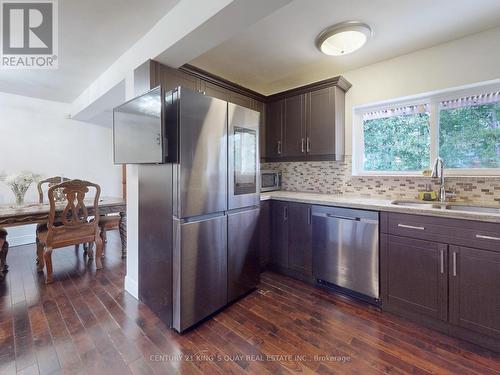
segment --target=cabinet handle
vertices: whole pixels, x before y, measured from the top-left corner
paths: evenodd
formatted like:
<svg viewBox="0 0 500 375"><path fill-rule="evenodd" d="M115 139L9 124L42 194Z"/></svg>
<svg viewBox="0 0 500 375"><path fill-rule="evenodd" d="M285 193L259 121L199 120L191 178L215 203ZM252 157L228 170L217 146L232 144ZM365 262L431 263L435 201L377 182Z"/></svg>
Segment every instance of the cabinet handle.
<svg viewBox="0 0 500 375"><path fill-rule="evenodd" d="M288 208L286 205L284 208L284 221L288 220Z"/></svg>
<svg viewBox="0 0 500 375"><path fill-rule="evenodd" d="M456 277L457 275L457 253L454 251L452 255L453 261L453 276Z"/></svg>
<svg viewBox="0 0 500 375"><path fill-rule="evenodd" d="M500 237L496 237L483 235L476 234L476 238L489 240L493 240L500 241Z"/></svg>
<svg viewBox="0 0 500 375"><path fill-rule="evenodd" d="M310 139L311 138L307 137L306 148L306 150L309 154L310 150Z"/></svg>
<svg viewBox="0 0 500 375"><path fill-rule="evenodd" d="M301 152L303 153L305 152L304 145L304 138L301 138Z"/></svg>
<svg viewBox="0 0 500 375"><path fill-rule="evenodd" d="M307 221L308 225L311 225L312 217L311 219L312 215L312 210L310 206L308 209L308 214L307 214L308 216Z"/></svg>
<svg viewBox="0 0 500 375"><path fill-rule="evenodd" d="M280 156L281 152L281 141L279 141L277 142L277 146L278 150L277 151Z"/></svg>
<svg viewBox="0 0 500 375"><path fill-rule="evenodd" d="M442 248L440 251L440 270L441 274L444 274L444 251Z"/></svg>
<svg viewBox="0 0 500 375"><path fill-rule="evenodd" d="M409 229L421 230L425 230L425 227L415 226L402 224L398 224L398 227Z"/></svg>

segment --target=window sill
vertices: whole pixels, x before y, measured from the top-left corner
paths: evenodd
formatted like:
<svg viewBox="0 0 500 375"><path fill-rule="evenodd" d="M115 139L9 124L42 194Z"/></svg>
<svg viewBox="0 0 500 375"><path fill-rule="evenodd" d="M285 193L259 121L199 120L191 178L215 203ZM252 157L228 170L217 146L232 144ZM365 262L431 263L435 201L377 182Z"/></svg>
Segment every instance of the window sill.
<svg viewBox="0 0 500 375"><path fill-rule="evenodd" d="M451 171L445 169L444 174L445 178L500 178L500 170L490 171L482 171L478 173L475 171ZM376 177L381 178L386 177L403 178L433 179L429 176L425 176L421 173L382 173L374 172L376 173L362 172L352 172L350 177Z"/></svg>

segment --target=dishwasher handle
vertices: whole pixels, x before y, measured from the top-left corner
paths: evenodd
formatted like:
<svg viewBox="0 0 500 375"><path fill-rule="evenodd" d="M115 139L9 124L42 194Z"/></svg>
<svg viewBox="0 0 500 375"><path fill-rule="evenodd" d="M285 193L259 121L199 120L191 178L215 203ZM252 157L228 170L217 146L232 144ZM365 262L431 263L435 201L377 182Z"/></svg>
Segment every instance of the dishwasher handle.
<svg viewBox="0 0 500 375"><path fill-rule="evenodd" d="M361 221L361 218L357 217L351 217L338 215L332 214L327 213L325 216L329 218L339 219L343 220L360 221Z"/></svg>

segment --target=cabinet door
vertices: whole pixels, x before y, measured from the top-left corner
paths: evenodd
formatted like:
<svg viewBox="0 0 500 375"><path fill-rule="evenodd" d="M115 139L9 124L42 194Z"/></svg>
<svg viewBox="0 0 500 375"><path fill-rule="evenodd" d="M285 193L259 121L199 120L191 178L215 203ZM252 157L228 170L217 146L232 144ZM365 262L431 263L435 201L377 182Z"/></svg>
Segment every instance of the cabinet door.
<svg viewBox="0 0 500 375"><path fill-rule="evenodd" d="M243 95L235 92L230 92L229 102L239 105L246 108L253 109L254 101L252 98Z"/></svg>
<svg viewBox="0 0 500 375"><path fill-rule="evenodd" d="M305 124L305 94L291 97L285 99L284 112L284 157L298 157L305 156L306 147Z"/></svg>
<svg viewBox="0 0 500 375"><path fill-rule="evenodd" d="M447 245L433 242L389 235L383 237L381 258L382 278L382 292L383 304L401 310L428 316L438 319L447 320Z"/></svg>
<svg viewBox="0 0 500 375"><path fill-rule="evenodd" d="M259 227L259 243L260 265L260 269L262 270L266 269L269 265L271 261L271 201L267 200L262 202L260 206Z"/></svg>
<svg viewBox="0 0 500 375"><path fill-rule="evenodd" d="M201 90L205 95L223 100L228 101L230 100L231 92L228 90L222 87L212 83L205 81L201 81Z"/></svg>
<svg viewBox="0 0 500 375"><path fill-rule="evenodd" d="M283 146L282 141L283 117L283 113L284 101L280 100L268 104L268 111L266 131L266 150L267 158L280 158L282 155Z"/></svg>
<svg viewBox="0 0 500 375"><path fill-rule="evenodd" d="M272 201L272 238L271 257L273 265L283 269L288 268L288 203L279 201Z"/></svg>
<svg viewBox="0 0 500 375"><path fill-rule="evenodd" d="M480 333L500 338L500 253L457 246L450 246L449 260L450 264L449 276L450 298L450 323Z"/></svg>
<svg viewBox="0 0 500 375"><path fill-rule="evenodd" d="M266 108L265 103L255 100L253 100L253 109L260 112L260 120L259 135L260 157L261 159L265 159L267 157L266 146Z"/></svg>
<svg viewBox="0 0 500 375"><path fill-rule="evenodd" d="M312 231L311 210L311 206L307 204L291 203L289 204L288 221L288 240L289 268L300 273L305 276L312 276Z"/></svg>
<svg viewBox="0 0 500 375"><path fill-rule="evenodd" d="M331 155L335 154L336 131L335 114L335 93L334 88L324 88L326 89L317 90L307 94L307 151L309 155Z"/></svg>
<svg viewBox="0 0 500 375"><path fill-rule="evenodd" d="M196 91L200 89L201 80L196 77L168 67L162 65L160 69L160 81L165 90L168 91L180 86Z"/></svg>

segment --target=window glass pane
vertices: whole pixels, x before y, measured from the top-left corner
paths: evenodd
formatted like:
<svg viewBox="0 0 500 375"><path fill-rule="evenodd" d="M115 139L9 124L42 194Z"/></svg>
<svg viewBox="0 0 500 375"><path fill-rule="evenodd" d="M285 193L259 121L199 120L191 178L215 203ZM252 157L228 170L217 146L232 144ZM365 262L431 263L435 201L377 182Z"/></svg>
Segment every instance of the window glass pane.
<svg viewBox="0 0 500 375"><path fill-rule="evenodd" d="M429 168L430 158L429 112L423 112L382 118L366 119L363 122L364 134L364 153L363 168L367 171L421 171Z"/></svg>
<svg viewBox="0 0 500 375"><path fill-rule="evenodd" d="M455 108L441 108L439 115L439 150L440 156L444 159L446 168L500 168L500 102L481 105L473 105Z"/></svg>

